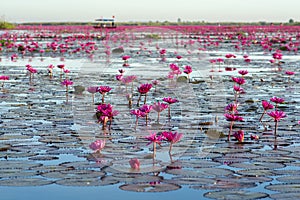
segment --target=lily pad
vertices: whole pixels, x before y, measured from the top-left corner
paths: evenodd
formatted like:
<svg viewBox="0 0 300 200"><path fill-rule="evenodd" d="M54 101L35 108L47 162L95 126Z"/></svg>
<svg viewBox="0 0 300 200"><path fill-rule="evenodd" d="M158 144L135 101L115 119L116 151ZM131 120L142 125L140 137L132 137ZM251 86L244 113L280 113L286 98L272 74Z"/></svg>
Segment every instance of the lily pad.
<svg viewBox="0 0 300 200"><path fill-rule="evenodd" d="M251 200L260 199L268 197L268 194L259 192L252 192L241 190L226 190L222 191L218 191L208 192L204 194L204 197L220 200L228 199L233 200L241 200L239 199L247 200Z"/></svg>
<svg viewBox="0 0 300 200"><path fill-rule="evenodd" d="M121 190L137 192L165 192L177 190L181 188L181 186L174 184L158 182L149 182L151 183L146 183L130 184L126 184L122 185L119 187Z"/></svg>

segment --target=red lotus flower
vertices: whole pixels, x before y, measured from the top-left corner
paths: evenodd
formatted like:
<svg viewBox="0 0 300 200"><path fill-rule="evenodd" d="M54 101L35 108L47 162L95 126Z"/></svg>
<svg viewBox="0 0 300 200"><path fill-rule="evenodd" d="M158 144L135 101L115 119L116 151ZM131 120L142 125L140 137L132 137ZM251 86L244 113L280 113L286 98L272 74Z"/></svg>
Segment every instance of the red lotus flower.
<svg viewBox="0 0 300 200"><path fill-rule="evenodd" d="M173 133L174 132L170 132L164 131L166 132L162 132L162 137L163 135L164 139L173 144L179 142L183 136L183 135L184 134L175 132Z"/></svg>
<svg viewBox="0 0 300 200"><path fill-rule="evenodd" d="M151 133L153 134L149 134L151 135L149 136L144 137L150 142L146 145L152 144L150 143L153 143L153 158L155 158L156 150L156 143L160 145L162 140L163 140L163 137L160 135L155 134L157 133Z"/></svg>

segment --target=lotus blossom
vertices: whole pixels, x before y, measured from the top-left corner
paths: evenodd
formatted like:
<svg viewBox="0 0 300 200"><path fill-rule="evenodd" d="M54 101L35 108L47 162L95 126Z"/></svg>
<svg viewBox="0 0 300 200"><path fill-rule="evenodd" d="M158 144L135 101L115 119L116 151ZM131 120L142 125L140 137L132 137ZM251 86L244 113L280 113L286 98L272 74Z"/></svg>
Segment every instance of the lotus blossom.
<svg viewBox="0 0 300 200"><path fill-rule="evenodd" d="M122 60L124 60L123 66L126 67L130 66L128 62L129 58L132 58L128 55L124 55L123 57L122 55Z"/></svg>
<svg viewBox="0 0 300 200"><path fill-rule="evenodd" d="M145 118L146 123L146 127L148 124L148 115L152 109L152 105L149 105L145 104L143 105L139 108L140 112L141 110L145 115L146 120Z"/></svg>
<svg viewBox="0 0 300 200"><path fill-rule="evenodd" d="M189 76L192 72L192 67L187 65L187 67L186 65L183 72L186 74L187 74L188 78L189 81Z"/></svg>
<svg viewBox="0 0 300 200"><path fill-rule="evenodd" d="M277 136L277 131L278 123L281 119L286 117L286 114L282 111L274 110L276 111L272 111L268 113L267 114L274 119L275 124L274 135Z"/></svg>
<svg viewBox="0 0 300 200"><path fill-rule="evenodd" d="M153 158L155 158L156 152L156 143L160 145L162 140L163 140L163 137L161 135L157 135L157 133L154 133L150 134L151 135L145 137L149 142L147 145L151 144L152 142L153 146Z"/></svg>
<svg viewBox="0 0 300 200"><path fill-rule="evenodd" d="M106 143L105 140L97 140L93 142L89 145L90 148L96 152L100 152L105 146Z"/></svg>
<svg viewBox="0 0 300 200"><path fill-rule="evenodd" d="M168 109L168 117L171 118L171 114L170 105L174 103L179 102L176 98L166 97L162 99L163 101L169 104Z"/></svg>
<svg viewBox="0 0 300 200"><path fill-rule="evenodd" d="M48 66L48 73L50 78L54 77L53 76L53 69L55 66L51 64Z"/></svg>
<svg viewBox="0 0 300 200"><path fill-rule="evenodd" d="M157 121L159 124L160 113L164 110L169 107L168 105L163 103L157 102L152 105L153 110L155 110L158 114Z"/></svg>
<svg viewBox="0 0 300 200"><path fill-rule="evenodd" d="M169 142L170 144L169 153L171 153L172 147L172 145L180 141L183 136L183 134L181 133L173 132L175 133L171 132L165 132L167 131L163 132L162 133L163 138Z"/></svg>
<svg viewBox="0 0 300 200"><path fill-rule="evenodd" d="M286 71L285 74L288 75L288 81L289 85L290 83L291 76L292 76L296 73L292 71Z"/></svg>
<svg viewBox="0 0 300 200"><path fill-rule="evenodd" d="M131 110L130 113L131 114L136 116L136 122L135 129L137 127L138 123L138 118L146 116L145 115L145 113L138 109L134 110Z"/></svg>
<svg viewBox="0 0 300 200"><path fill-rule="evenodd" d="M136 170L140 169L140 162L137 158L133 158L129 160L129 163L132 169Z"/></svg>
<svg viewBox="0 0 300 200"><path fill-rule="evenodd" d="M235 131L233 135L238 141L238 142L242 143L240 142L244 142L244 132L241 130L240 130L236 132Z"/></svg>
<svg viewBox="0 0 300 200"><path fill-rule="evenodd" d="M144 103L145 105L146 103L147 93L149 92L152 87L152 84L145 83L147 84L142 84L138 87L138 91L140 94L137 104L138 107L139 105L139 103L141 99L142 94L143 95L145 96Z"/></svg>
<svg viewBox="0 0 300 200"><path fill-rule="evenodd" d="M270 101L274 102L276 104L275 109L277 109L278 105L279 104L280 104L284 103L284 99L282 98L280 98L275 96L271 98L270 97Z"/></svg>
<svg viewBox="0 0 300 200"><path fill-rule="evenodd" d="M269 102L264 100L262 101L262 105L264 109L264 111L261 116L259 120L261 122L264 115L267 111L267 110L272 109L275 107Z"/></svg>
<svg viewBox="0 0 300 200"><path fill-rule="evenodd" d="M2 75L1 77L0 75L0 79L2 82L2 86L1 86L3 90L4 86L4 82L8 80L9 80L9 76L6 76Z"/></svg>
<svg viewBox="0 0 300 200"><path fill-rule="evenodd" d="M103 131L105 129L108 121L110 122L109 126L109 130L111 127L113 118L118 115L119 112L115 110L113 110L113 106L110 104L99 104L97 108L96 115L99 123L100 122L101 122L103 126L102 127Z"/></svg>
<svg viewBox="0 0 300 200"><path fill-rule="evenodd" d="M104 99L107 92L108 93L110 91L112 90L110 89L113 89L108 86L99 86L97 90L101 95L102 93L102 105L104 103Z"/></svg>
<svg viewBox="0 0 300 200"><path fill-rule="evenodd" d="M248 71L246 70L239 70L238 72L241 76L242 74L242 78L243 76L248 74Z"/></svg>
<svg viewBox="0 0 300 200"><path fill-rule="evenodd" d="M87 91L92 94L92 102L94 105L94 99L95 93L99 92L98 91L98 87L96 86L91 86L87 88Z"/></svg>
<svg viewBox="0 0 300 200"><path fill-rule="evenodd" d="M243 121L243 118L239 116L238 115L225 113L224 115L227 121L230 121L230 127L228 137L228 141L230 141L230 136L232 132L232 128L235 121Z"/></svg>
<svg viewBox="0 0 300 200"><path fill-rule="evenodd" d="M244 78L236 77L232 77L232 80L239 85L242 85L246 83L244 82L246 82Z"/></svg>
<svg viewBox="0 0 300 200"><path fill-rule="evenodd" d="M160 81L159 81L155 79L154 81L153 79L151 83L154 85L154 92L156 92L157 86L158 85L160 84Z"/></svg>
<svg viewBox="0 0 300 200"><path fill-rule="evenodd" d="M238 109L239 104L233 103L228 104L225 108L225 111L229 113L230 114L238 114L237 107Z"/></svg>

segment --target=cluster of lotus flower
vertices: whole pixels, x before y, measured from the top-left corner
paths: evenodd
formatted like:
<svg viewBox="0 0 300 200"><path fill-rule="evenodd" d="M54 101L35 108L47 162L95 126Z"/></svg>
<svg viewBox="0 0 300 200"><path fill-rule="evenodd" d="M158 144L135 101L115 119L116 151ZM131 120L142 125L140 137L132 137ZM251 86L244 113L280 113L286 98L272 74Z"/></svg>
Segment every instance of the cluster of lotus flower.
<svg viewBox="0 0 300 200"><path fill-rule="evenodd" d="M156 150L156 144L161 145L162 140L163 141L167 141L170 144L169 149L169 153L171 157L172 145L178 142L182 139L183 135L182 133L172 132L170 132L166 131L159 134L155 133L150 134L150 135L145 137L149 142L147 145L151 144L152 142L153 146L153 158L155 158ZM96 152L100 153L101 151L105 146L106 142L105 140L97 140L93 142L88 146L95 152ZM132 169L138 170L140 167L140 162L138 158L133 158L129 160L129 163Z"/></svg>
<svg viewBox="0 0 300 200"><path fill-rule="evenodd" d="M241 77L232 77L233 82L235 83L233 87L234 95L234 102L229 104L225 107L225 112L227 112L223 115L225 116L226 120L230 122L228 137L228 141L230 141L230 137L232 134L232 129L235 121L244 121L243 117L239 116L238 113L238 107L240 104L238 100L239 95L244 93L245 92L243 88L240 86L246 83L246 81L243 77L249 72L246 70L240 70L237 72L243 76ZM275 138L277 135L277 131L278 123L281 119L286 117L286 114L282 111L278 110L278 104L280 104L284 103L284 99L275 96L271 98L270 97L270 102L266 101L267 100L262 100L262 106L264 110L259 120L262 123L263 116L267 113L274 121L275 123L274 132ZM244 132L243 130L239 130L235 132L234 131L233 135L239 143L244 141ZM249 137L253 140L257 140L260 138L256 135L252 135ZM267 111L272 109L275 108L275 110L268 112ZM275 103L275 106L272 105L271 102ZM266 131L266 126L263 124L265 128ZM300 124L300 121L297 123Z"/></svg>

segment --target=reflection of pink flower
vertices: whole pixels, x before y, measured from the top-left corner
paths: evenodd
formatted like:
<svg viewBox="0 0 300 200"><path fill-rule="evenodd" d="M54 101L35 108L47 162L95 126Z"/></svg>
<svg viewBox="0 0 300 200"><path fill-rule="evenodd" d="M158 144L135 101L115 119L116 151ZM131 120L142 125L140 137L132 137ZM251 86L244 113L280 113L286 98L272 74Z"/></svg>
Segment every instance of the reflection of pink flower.
<svg viewBox="0 0 300 200"><path fill-rule="evenodd" d="M140 162L137 158L134 158L130 159L129 163L132 169L138 170L140 167Z"/></svg>
<svg viewBox="0 0 300 200"><path fill-rule="evenodd" d="M106 144L105 140L97 140L93 142L89 145L90 148L96 152L98 151L99 153L105 146L105 142Z"/></svg>
<svg viewBox="0 0 300 200"><path fill-rule="evenodd" d="M233 136L240 142L243 142L244 140L244 132L242 130L238 130L240 131L234 132Z"/></svg>

